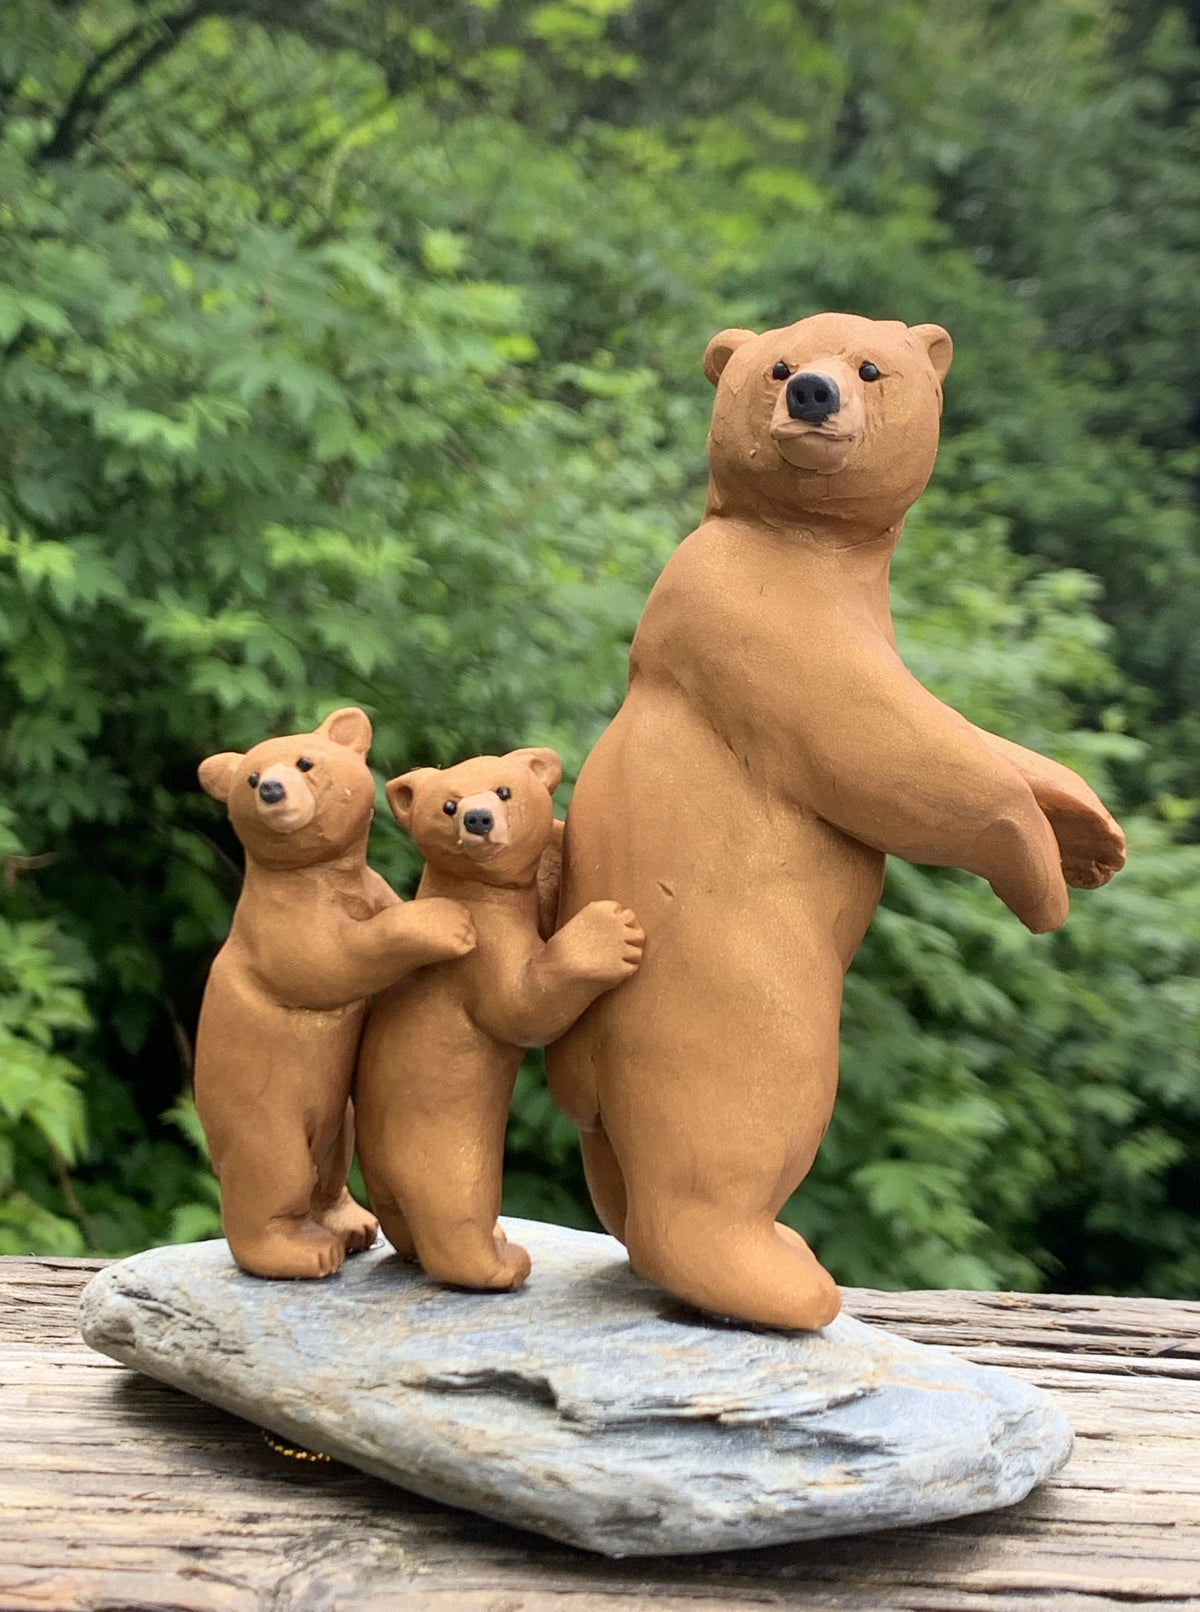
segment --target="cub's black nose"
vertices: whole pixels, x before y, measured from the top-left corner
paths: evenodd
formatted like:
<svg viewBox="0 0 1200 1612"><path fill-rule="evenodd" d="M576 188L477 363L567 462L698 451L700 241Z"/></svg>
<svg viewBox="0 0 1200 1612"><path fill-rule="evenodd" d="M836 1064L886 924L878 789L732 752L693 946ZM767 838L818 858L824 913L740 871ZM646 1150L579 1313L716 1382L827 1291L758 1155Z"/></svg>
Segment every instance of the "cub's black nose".
<svg viewBox="0 0 1200 1612"><path fill-rule="evenodd" d="M494 817L492 811L482 808L476 808L465 812L463 819L463 826L466 832L482 837L486 836L494 826Z"/></svg>
<svg viewBox="0 0 1200 1612"><path fill-rule="evenodd" d="M285 798L286 794L285 786L277 780L266 780L260 784L258 792L262 800L268 804L275 804Z"/></svg>
<svg viewBox="0 0 1200 1612"><path fill-rule="evenodd" d="M786 400L790 418L812 424L820 424L840 410L840 395L838 387L832 378L818 372L802 372L792 376L786 387Z"/></svg>

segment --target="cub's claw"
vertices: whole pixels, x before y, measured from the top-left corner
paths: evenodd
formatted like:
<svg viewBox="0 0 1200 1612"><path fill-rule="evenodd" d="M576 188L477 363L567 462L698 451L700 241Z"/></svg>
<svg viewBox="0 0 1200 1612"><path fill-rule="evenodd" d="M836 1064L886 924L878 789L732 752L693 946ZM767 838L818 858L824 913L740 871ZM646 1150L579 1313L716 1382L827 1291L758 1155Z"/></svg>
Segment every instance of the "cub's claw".
<svg viewBox="0 0 1200 1612"><path fill-rule="evenodd" d="M461 903L441 897L430 897L421 902L426 935L436 960L448 960L469 954L477 945L477 936L469 910Z"/></svg>
<svg viewBox="0 0 1200 1612"><path fill-rule="evenodd" d="M646 936L633 912L614 901L591 902L560 932L569 948L572 962L584 978L607 984L616 984L629 977L640 964Z"/></svg>

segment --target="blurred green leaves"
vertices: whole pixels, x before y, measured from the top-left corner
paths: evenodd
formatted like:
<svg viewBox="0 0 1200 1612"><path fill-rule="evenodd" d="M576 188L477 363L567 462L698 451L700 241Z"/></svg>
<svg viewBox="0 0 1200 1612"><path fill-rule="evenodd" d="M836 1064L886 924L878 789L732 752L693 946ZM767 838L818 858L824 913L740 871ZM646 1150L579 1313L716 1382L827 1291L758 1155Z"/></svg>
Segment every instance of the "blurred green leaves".
<svg viewBox="0 0 1200 1612"><path fill-rule="evenodd" d="M1200 1222L1200 852L1192 842L1200 779L1200 556L1195 507L1197 354L1195 41L1171 4L1035 0L714 8L700 0L415 0L401 8L270 0L86 0L68 8L11 0L0 20L0 793L0 1249L109 1250L214 1233L215 1198L186 1094L198 997L238 889L238 847L194 778L198 760L359 702L372 714L379 775L517 744L554 743L573 771L622 697L628 641L652 578L701 510L708 390L698 360L713 329L782 324L824 306L947 325L958 345L935 484L910 519L896 564L896 620L905 656L924 682L976 722L1062 758L1134 813L1131 866L1107 891L1079 896L1060 936L1030 938L984 888L952 873L893 866L879 916L847 985L843 1095L815 1172L787 1212L842 1278L888 1285L1066 1285L1195 1294ZM512 1120L507 1208L590 1224L573 1132L549 1102L534 1059L522 1073ZM380 801L372 859L407 890L415 857Z"/></svg>

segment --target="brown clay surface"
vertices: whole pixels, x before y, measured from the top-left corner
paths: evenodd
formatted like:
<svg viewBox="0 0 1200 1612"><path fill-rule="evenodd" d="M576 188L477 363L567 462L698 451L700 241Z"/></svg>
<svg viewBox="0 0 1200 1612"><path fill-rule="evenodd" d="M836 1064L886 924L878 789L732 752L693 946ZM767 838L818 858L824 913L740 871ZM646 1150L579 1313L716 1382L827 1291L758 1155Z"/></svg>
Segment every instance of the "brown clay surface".
<svg viewBox="0 0 1200 1612"><path fill-rule="evenodd" d="M897 654L888 601L889 563L906 513L933 471L950 338L943 329L827 314L767 334L725 330L709 344L704 369L718 389L709 444L710 488L703 522L674 554L651 594L632 648L627 700L585 764L568 813L560 916L566 921L602 894L635 909L648 937L641 971L622 991L599 1000L547 1055L557 1101L581 1125L589 1185L603 1223L626 1242L636 1269L679 1297L726 1316L787 1327L819 1327L838 1311L838 1291L801 1239L773 1219L808 1171L833 1110L842 981L880 898L886 854L976 872L1035 933L1057 928L1068 917L1068 886L1097 887L1124 863L1124 836L1095 794L1069 769L974 727L914 680Z"/></svg>
<svg viewBox="0 0 1200 1612"><path fill-rule="evenodd" d="M233 1253L243 1269L267 1277L321 1277L336 1271L347 1253L371 1245L378 1224L345 1190L354 1143L350 1085L369 996L420 965L467 951L474 942L469 916L452 902L404 903L365 862L375 785L365 760L372 729L363 711L349 707L333 713L315 732L267 740L245 754L228 752L209 757L199 766L200 781L208 793L225 802L246 854L245 881L227 941L213 964L200 1013L195 1066L196 1102L220 1185L223 1224Z"/></svg>
<svg viewBox="0 0 1200 1612"><path fill-rule="evenodd" d="M360 1159L371 1204L393 1246L440 1280L471 1288L506 1290L520 1286L529 1272L528 1255L498 1230L505 1129L514 1082L524 1048L543 1045L562 1033L596 997L632 975L640 959L642 935L633 914L610 901L596 900L549 940L544 940L546 908L553 909L560 851L551 797L561 777L561 763L551 749L526 749L501 757L479 757L444 770L420 768L388 783L388 799L399 824L412 834L427 863L414 904L455 903L469 911L478 944L467 956L421 970L382 993L372 1006L355 1079Z"/></svg>
<svg viewBox="0 0 1200 1612"><path fill-rule="evenodd" d="M846 1310L859 1318L1015 1373L1056 1395L1077 1432L1076 1454L1064 1470L1016 1507L935 1526L706 1557L609 1561L436 1504L339 1465L300 1463L273 1453L251 1425L121 1367L84 1346L74 1324L79 1291L100 1262L0 1258L0 1612L218 1612L715 1612L719 1609L820 1608L841 1612L1200 1612L1200 1304L1150 1300L983 1293L885 1293L846 1289Z"/></svg>

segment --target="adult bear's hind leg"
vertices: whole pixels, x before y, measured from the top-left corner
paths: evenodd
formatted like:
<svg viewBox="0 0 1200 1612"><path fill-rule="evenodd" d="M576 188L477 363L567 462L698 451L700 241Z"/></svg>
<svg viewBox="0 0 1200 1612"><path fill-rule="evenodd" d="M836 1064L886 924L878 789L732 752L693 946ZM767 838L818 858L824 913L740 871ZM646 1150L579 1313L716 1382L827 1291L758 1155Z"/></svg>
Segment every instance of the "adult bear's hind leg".
<svg viewBox="0 0 1200 1612"><path fill-rule="evenodd" d="M769 1216L734 1216L727 1205L665 1197L659 1189L646 1213L632 1197L626 1227L626 1241L634 1270L678 1298L708 1312L766 1326L814 1331L832 1322L842 1306L838 1287L799 1235L775 1224Z"/></svg>
<svg viewBox="0 0 1200 1612"><path fill-rule="evenodd" d="M581 1131L580 1138L585 1177L595 1210L606 1230L620 1241L624 1241L627 1210L627 1193L621 1168L611 1143L601 1124L592 1129Z"/></svg>

